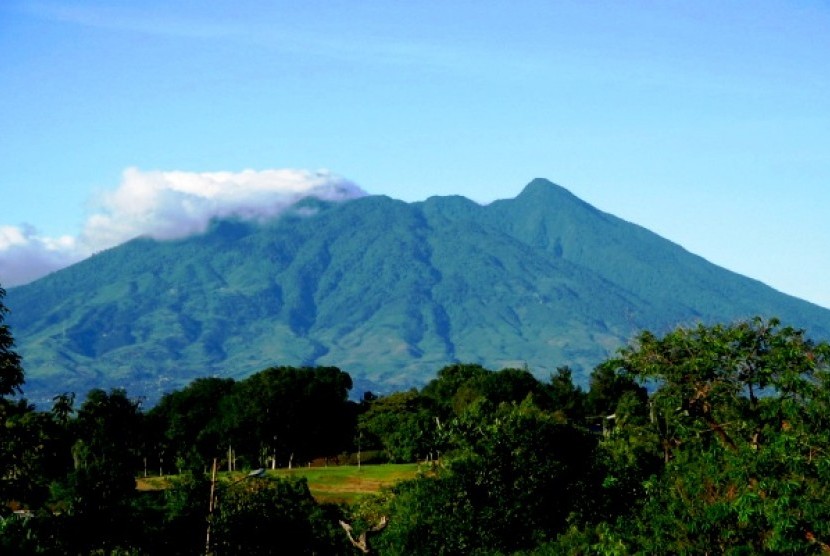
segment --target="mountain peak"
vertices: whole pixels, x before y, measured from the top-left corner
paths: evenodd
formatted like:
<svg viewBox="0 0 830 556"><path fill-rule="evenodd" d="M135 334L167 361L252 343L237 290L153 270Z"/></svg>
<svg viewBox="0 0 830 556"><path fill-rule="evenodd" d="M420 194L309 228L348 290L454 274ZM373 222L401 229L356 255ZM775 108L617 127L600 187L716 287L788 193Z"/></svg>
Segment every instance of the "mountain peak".
<svg viewBox="0 0 830 556"><path fill-rule="evenodd" d="M549 199L566 197L572 199L576 199L576 197L566 189L544 178L535 178L529 183L524 188L517 198L530 198L535 199L544 198Z"/></svg>
<svg viewBox="0 0 830 556"><path fill-rule="evenodd" d="M544 212L553 207L575 209L582 209L594 214L599 214L598 210L563 187L543 178L536 178L527 184L520 194L513 201L507 201L508 204L513 204L523 210L529 210L535 213Z"/></svg>

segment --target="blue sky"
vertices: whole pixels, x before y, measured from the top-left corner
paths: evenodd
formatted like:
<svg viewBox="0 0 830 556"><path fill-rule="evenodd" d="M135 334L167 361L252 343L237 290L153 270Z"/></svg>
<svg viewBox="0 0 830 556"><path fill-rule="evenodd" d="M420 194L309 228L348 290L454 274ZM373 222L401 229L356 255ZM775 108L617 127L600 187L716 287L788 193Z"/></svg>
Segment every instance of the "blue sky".
<svg viewBox="0 0 830 556"><path fill-rule="evenodd" d="M6 0L0 7L0 283L9 284L61 265L162 222L171 230L182 217L196 223L203 215L265 202L284 203L305 191L345 198L367 192L411 201L457 193L483 203L516 196L533 177L547 177L599 208L646 227L717 264L765 282L782 291L830 307L830 248L830 4L822 1L778 2L419 1L189 2L23 1Z"/></svg>

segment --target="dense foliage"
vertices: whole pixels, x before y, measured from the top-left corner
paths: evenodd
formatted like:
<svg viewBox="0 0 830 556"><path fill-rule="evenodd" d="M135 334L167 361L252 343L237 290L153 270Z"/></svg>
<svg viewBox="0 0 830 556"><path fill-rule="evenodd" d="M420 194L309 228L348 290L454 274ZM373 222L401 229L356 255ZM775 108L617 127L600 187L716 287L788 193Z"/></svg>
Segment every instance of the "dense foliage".
<svg viewBox="0 0 830 556"><path fill-rule="evenodd" d="M830 347L778 322L757 319L736 324L679 328L661 337L646 332L593 372L587 392L573 383L571 369L562 366L544 383L525 369L489 370L478 365L456 364L444 368L423 388L379 396L366 392L359 403L348 401L352 378L335 367L271 367L240 381L206 377L168 394L148 412L123 390L91 390L76 410L72 393L56 396L51 412L41 412L14 396L24 381L9 328L0 327L0 384L4 384L0 434L1 491L5 504L0 521L0 552L20 554L386 554L393 555L540 554L818 554L830 551ZM321 464L362 458L423 462L421 475L347 506L326 506L315 501L303 479L280 479L247 469ZM169 488L147 492L135 490L137 475L173 474ZM216 468L244 471L217 477Z"/></svg>

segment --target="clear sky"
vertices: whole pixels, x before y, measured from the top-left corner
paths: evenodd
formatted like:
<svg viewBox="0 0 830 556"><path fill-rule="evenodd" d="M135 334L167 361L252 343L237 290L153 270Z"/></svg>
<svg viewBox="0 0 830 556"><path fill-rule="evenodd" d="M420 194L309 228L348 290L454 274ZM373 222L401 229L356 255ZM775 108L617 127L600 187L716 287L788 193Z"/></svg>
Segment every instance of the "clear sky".
<svg viewBox="0 0 830 556"><path fill-rule="evenodd" d="M495 1L194 1L3 0L0 9L0 280L6 286L124 239L142 226L195 231L205 214L239 213L269 203L280 205L307 190L338 198L370 193L411 201L458 193L481 203L516 196L533 177L547 177L599 208L646 227L717 264L762 281L782 291L830 307L830 9L827 1Z"/></svg>

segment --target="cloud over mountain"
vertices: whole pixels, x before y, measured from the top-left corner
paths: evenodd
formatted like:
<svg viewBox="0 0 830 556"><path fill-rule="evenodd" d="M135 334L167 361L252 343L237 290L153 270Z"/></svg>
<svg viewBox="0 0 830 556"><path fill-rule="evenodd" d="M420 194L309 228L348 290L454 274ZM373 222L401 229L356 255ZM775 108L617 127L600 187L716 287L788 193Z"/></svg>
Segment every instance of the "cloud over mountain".
<svg viewBox="0 0 830 556"><path fill-rule="evenodd" d="M78 261L97 251L117 245L138 236L146 235L158 239L176 239L203 232L213 218L234 217L257 220L274 217L302 198L312 196L331 201L341 201L364 196L365 192L349 180L325 171L312 171L289 169L231 172L144 171L135 168L127 168L117 188L100 193L92 201L92 212L79 235L56 238L41 236L33 225L0 226L0 284L7 286L22 284Z"/></svg>
<svg viewBox="0 0 830 556"><path fill-rule="evenodd" d="M68 236L53 238L41 236L34 227L28 225L18 226L0 226L0 284L7 286L23 284L78 261L87 256L85 249L79 248L76 238Z"/></svg>

